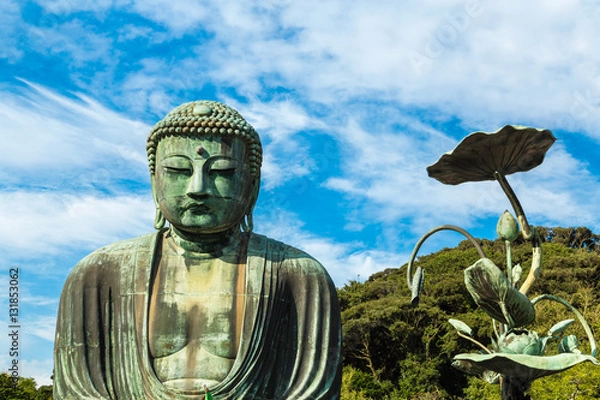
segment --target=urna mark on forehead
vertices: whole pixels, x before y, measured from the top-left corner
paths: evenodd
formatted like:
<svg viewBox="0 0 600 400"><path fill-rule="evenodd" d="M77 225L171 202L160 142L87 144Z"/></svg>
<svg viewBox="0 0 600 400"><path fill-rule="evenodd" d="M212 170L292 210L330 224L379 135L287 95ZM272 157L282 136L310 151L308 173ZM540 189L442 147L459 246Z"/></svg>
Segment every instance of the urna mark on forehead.
<svg viewBox="0 0 600 400"><path fill-rule="evenodd" d="M217 142L221 149L223 153L230 153L234 150L246 149L247 147L246 143L240 139L234 137L224 136L190 136L190 137L199 139L205 142L197 145L194 149L197 154L201 154L207 150L207 146L203 143L210 142Z"/></svg>
<svg viewBox="0 0 600 400"><path fill-rule="evenodd" d="M185 135L168 136L160 140L157 145L156 158L159 162L166 157L177 156L183 156L194 159L199 158L209 158L215 156L224 156L238 160L249 166L247 145L243 140L233 137L215 136Z"/></svg>
<svg viewBox="0 0 600 400"><path fill-rule="evenodd" d="M155 172L157 144L165 138L173 136L218 137L231 147L236 142L233 138L238 138L246 144L246 152L250 175L259 179L262 160L262 148L259 136L252 126L246 122L240 114L232 108L221 103L213 101L196 101L183 104L172 111L153 127L148 137L147 146L148 159L151 175Z"/></svg>

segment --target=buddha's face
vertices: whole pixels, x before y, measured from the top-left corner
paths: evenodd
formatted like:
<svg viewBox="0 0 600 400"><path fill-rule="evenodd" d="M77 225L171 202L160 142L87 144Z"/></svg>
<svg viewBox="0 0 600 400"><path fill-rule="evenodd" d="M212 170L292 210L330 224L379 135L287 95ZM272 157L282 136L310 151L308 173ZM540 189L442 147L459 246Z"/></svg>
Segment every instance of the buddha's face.
<svg viewBox="0 0 600 400"><path fill-rule="evenodd" d="M246 145L241 139L234 137L187 137L173 136L162 139L157 146L155 178L153 184L153 193L157 204L166 219L170 224L183 233L200 234L222 232L238 225L243 217L250 203L253 186L246 160Z"/></svg>

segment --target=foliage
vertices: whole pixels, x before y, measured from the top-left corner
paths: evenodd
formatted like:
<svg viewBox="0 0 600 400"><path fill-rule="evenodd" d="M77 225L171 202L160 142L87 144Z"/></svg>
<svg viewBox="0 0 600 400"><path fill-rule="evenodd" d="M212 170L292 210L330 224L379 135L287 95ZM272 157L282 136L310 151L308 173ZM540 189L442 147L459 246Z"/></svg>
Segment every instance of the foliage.
<svg viewBox="0 0 600 400"><path fill-rule="evenodd" d="M0 375L0 399L13 400L52 400L52 386L41 386L36 389L36 381L32 378L28 378L20 377L16 386L13 383L11 376L5 372L1 372Z"/></svg>
<svg viewBox="0 0 600 400"><path fill-rule="evenodd" d="M342 392L342 398L349 400L359 400L382 399L389 398L389 394L391 393L393 384L388 381L381 382L371 374L352 367L353 366L345 366L343 371Z"/></svg>
<svg viewBox="0 0 600 400"><path fill-rule="evenodd" d="M342 313L344 340L344 385L342 399L466 399L499 398L499 387L465 375L450 366L452 357L459 353L479 351L473 344L458 337L455 330L447 321L451 318L459 319L474 328L473 338L489 346L493 330L488 316L478 309L464 285L464 269L478 260L479 255L466 240L455 248L420 257L414 265L426 271L427 279L419 308L411 308L411 294L406 285L406 268L390 269L374 274L364 283L354 281L339 290ZM542 293L551 293L566 299L583 313L595 333L600 331L600 237L586 228L536 228L543 234L543 263L540 278L529 293L530 299ZM532 386L531 393L536 400L555 399L559 392L561 398L600 398L600 390L596 383L600 377L600 368L585 364L561 374L541 379ZM536 307L537 319L532 329L544 333L558 321L574 317L564 306L551 302L540 302ZM480 240L486 256L499 266L504 265L506 259L504 243L500 241ZM518 240L512 248L513 261L522 265L525 275L531 264L531 244ZM587 337L578 323L568 328L568 333L583 338ZM581 350L589 353L589 344L584 339Z"/></svg>
<svg viewBox="0 0 600 400"><path fill-rule="evenodd" d="M591 400L600 398L600 386L597 385L600 380L600 368L591 367L588 365L582 364L575 367L567 373L559 374L544 378L532 384L531 395L533 399L566 399Z"/></svg>
<svg viewBox="0 0 600 400"><path fill-rule="evenodd" d="M473 377L469 377L468 381L468 385L464 391L464 399L467 400L495 399L499 399L501 394L500 385L491 385L484 381L480 379Z"/></svg>

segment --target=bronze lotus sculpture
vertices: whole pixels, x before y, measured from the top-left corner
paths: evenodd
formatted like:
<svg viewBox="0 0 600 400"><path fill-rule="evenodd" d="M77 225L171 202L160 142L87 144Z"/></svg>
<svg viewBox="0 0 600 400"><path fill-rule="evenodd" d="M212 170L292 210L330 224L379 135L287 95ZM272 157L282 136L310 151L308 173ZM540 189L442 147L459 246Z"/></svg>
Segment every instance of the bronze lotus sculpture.
<svg viewBox="0 0 600 400"><path fill-rule="evenodd" d="M495 335L489 348L473 338L471 328L463 322L455 319L449 320L459 336L472 342L480 349L479 353L459 354L454 357L453 366L467 373L478 376L490 383L501 383L503 400L527 400L526 392L535 379L560 372L584 362L600 365L596 357L597 348L590 327L580 312L564 299L546 293L531 300L526 296L540 274L541 264L541 248L539 234L529 224L518 198L508 183L506 176L513 173L527 171L541 164L547 151L556 140L549 130L507 125L495 133L476 132L466 137L452 152L445 154L433 165L427 169L430 176L446 184L454 185L469 181L497 180L508 198L516 214L517 220L506 210L497 224L497 235L504 241L506 250L506 274L487 257L479 245L469 233L459 227L446 225L430 230L416 245L407 268L407 282L413 293L413 306L418 304L424 280L424 272L420 267L413 273L413 262L422 243L432 234L441 230L454 230L466 236L477 249L481 259L464 271L466 287L476 304L491 317ZM573 335L566 335L565 331L576 320L572 319L558 322L543 337L525 327L536 319L535 305L544 300L558 302L572 312L584 328L591 348L590 354L583 354L579 348L578 339ZM527 277L521 283L522 267L512 263L511 246L519 235L532 243L532 264ZM549 356L544 355L550 342L558 343L558 354Z"/></svg>

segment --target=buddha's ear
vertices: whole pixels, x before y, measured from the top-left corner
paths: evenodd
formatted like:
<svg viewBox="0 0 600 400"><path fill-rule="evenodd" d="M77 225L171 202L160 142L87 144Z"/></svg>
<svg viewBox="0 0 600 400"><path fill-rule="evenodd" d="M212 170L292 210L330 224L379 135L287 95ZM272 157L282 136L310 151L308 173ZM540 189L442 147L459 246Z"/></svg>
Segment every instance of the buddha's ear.
<svg viewBox="0 0 600 400"><path fill-rule="evenodd" d="M154 174L151 174L151 187L153 199L155 204L156 212L154 223L154 227L158 230L163 229L165 224L165 219L161 211L157 197L156 192L156 179Z"/></svg>
<svg viewBox="0 0 600 400"><path fill-rule="evenodd" d="M151 190L155 206L158 210L159 207L159 203L157 198L156 189L156 178L155 174L151 174L150 177L151 186Z"/></svg>
<svg viewBox="0 0 600 400"><path fill-rule="evenodd" d="M251 233L253 229L253 210L255 206L258 197L260 186L260 178L256 177L258 178L253 179L251 184L249 201L246 209L245 214L242 218L241 222L241 226L244 232Z"/></svg>
<svg viewBox="0 0 600 400"><path fill-rule="evenodd" d="M257 177L256 178L252 180L251 196L251 200L250 211L251 212L255 206L256 203L259 195L260 187L260 179L261 178Z"/></svg>

